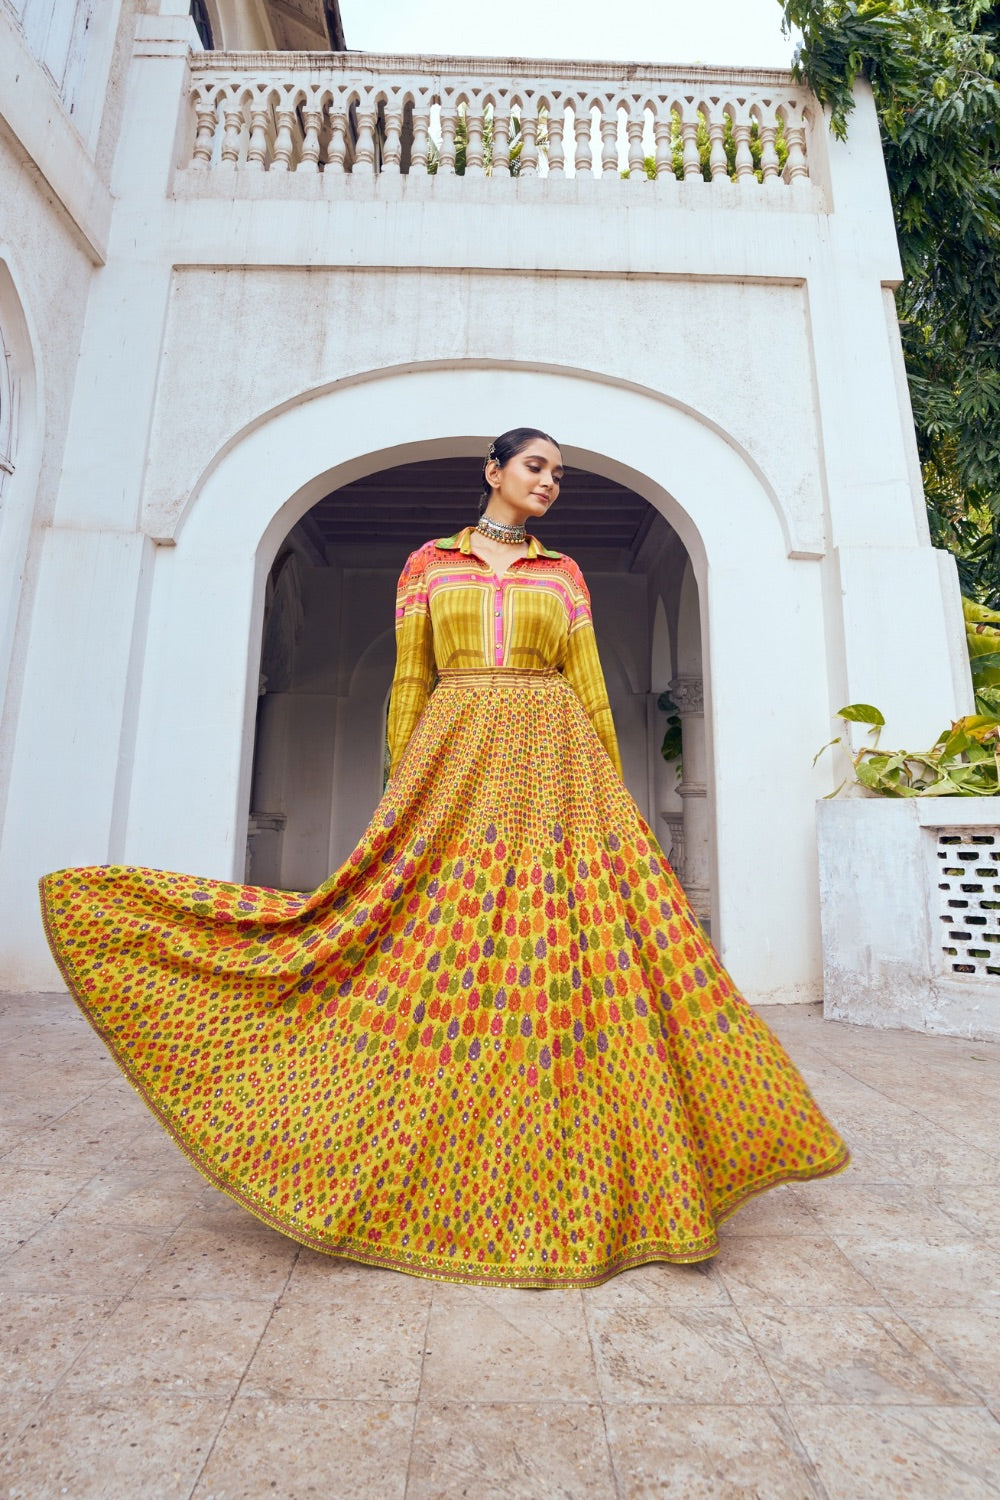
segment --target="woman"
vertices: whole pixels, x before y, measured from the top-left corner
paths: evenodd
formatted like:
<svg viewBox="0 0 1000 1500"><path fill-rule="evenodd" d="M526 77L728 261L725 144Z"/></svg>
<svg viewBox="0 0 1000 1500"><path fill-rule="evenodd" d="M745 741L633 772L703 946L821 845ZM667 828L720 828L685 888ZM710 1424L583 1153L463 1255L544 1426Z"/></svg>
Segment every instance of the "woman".
<svg viewBox="0 0 1000 1500"><path fill-rule="evenodd" d="M390 707L391 780L363 838L344 866L308 897L142 869L67 870L42 880L46 930L68 985L136 1088L202 1173L268 1224L318 1250L429 1277L534 1287L593 1284L643 1261L701 1261L717 1252L716 1225L752 1194L787 1179L824 1176L845 1167L849 1155L776 1040L735 991L621 779L617 744L594 638L587 588L576 565L526 532L557 498L563 473L560 449L544 432L520 427L491 443L484 471L487 503L477 525L419 548L405 564L397 596L397 662Z"/></svg>

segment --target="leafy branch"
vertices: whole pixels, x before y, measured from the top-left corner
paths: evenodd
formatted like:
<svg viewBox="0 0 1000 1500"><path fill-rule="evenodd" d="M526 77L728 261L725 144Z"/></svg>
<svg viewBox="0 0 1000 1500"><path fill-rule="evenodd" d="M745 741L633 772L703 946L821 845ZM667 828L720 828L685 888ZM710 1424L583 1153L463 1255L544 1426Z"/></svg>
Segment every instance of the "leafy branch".
<svg viewBox="0 0 1000 1500"><path fill-rule="evenodd" d="M841 709L837 716L848 723L869 724L872 743L851 754L855 778L867 790L878 795L900 797L931 796L996 796L1000 790L1000 719L994 715L970 715L959 718L943 731L929 751L883 751L878 746L885 720L879 709L867 704L853 704ZM831 746L842 743L842 737L835 738L818 753L813 763Z"/></svg>
<svg viewBox="0 0 1000 1500"><path fill-rule="evenodd" d="M798 26L804 38L796 54L795 72L830 110L833 133L842 139L847 134L857 79L868 78L875 100L904 274L897 302L932 538L957 556L963 590L984 604L1000 605L1000 72L1000 4L992 0L781 0L786 29Z"/></svg>

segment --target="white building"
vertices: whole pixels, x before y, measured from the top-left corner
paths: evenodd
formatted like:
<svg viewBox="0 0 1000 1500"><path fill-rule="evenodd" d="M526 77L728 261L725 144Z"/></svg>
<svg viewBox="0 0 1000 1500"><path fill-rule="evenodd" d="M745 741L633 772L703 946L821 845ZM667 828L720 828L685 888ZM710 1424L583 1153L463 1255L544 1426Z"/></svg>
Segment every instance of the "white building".
<svg viewBox="0 0 1000 1500"><path fill-rule="evenodd" d="M379 798L385 706L393 667L392 593L406 551L475 518L481 456L497 431L527 422L557 435L572 473L542 538L575 556L587 574L629 785L660 840L673 854L736 979L753 1001L818 999L821 981L814 805L844 774L831 759L812 766L840 704L861 699L883 707L893 741L922 743L971 702L954 564L929 544L893 302L900 271L872 101L862 93L846 145L833 141L813 99L778 72L332 54L321 0L203 0L200 39L183 0L0 0L0 963L0 985L31 990L58 986L36 912L37 875L65 864L138 863L305 889L344 858ZM655 700L670 685L684 725L683 781L658 754L666 719ZM467 130L464 174L454 173L455 130ZM492 120L492 172L484 171L484 118Z"/></svg>

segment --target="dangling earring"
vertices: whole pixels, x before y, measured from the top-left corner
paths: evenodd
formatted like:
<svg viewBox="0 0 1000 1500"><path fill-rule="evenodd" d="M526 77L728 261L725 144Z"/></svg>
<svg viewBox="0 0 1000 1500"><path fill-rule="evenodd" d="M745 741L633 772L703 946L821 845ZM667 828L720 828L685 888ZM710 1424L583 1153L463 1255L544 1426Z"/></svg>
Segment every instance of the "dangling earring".
<svg viewBox="0 0 1000 1500"><path fill-rule="evenodd" d="M506 545L522 545L527 537L526 528L523 523L512 524L496 521L484 514L492 495L492 488L483 493L481 500L479 520L475 529L488 538ZM487 460L487 464L491 461L497 461L492 443Z"/></svg>

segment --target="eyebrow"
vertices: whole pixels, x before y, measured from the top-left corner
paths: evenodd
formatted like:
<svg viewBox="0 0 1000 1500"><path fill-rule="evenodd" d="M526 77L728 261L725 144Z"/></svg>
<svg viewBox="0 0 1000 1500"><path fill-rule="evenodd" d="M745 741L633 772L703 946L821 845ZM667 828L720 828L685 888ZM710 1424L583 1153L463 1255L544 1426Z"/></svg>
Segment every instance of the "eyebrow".
<svg viewBox="0 0 1000 1500"><path fill-rule="evenodd" d="M526 460L534 459L539 462L546 463L545 456L538 453L529 453L524 456ZM565 469L563 463L557 463L552 466L554 470L558 470L561 475L564 475Z"/></svg>

